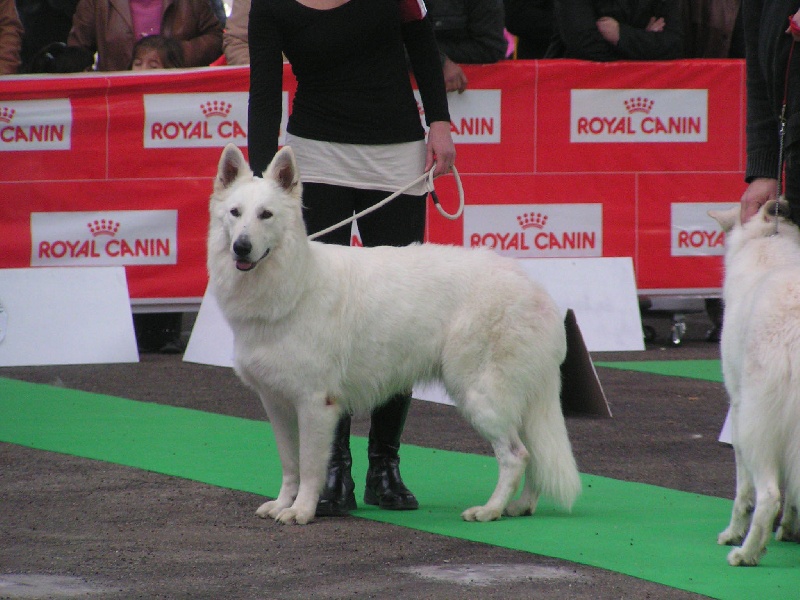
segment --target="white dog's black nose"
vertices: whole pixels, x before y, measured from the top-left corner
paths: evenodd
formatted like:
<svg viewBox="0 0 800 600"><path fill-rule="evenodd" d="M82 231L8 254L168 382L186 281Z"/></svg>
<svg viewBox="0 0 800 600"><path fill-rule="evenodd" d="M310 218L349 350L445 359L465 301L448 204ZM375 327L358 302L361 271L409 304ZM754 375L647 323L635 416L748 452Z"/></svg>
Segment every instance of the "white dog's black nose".
<svg viewBox="0 0 800 600"><path fill-rule="evenodd" d="M233 246L233 250L236 256L243 258L248 256L252 250L252 245L248 238L244 237L240 237L234 242Z"/></svg>

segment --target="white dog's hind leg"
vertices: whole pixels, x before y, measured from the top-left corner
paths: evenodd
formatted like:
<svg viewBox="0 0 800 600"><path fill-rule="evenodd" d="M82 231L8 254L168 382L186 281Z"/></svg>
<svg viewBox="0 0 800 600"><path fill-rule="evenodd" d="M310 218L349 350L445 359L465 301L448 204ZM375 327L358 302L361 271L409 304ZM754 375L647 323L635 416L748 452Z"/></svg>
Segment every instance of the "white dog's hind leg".
<svg viewBox="0 0 800 600"><path fill-rule="evenodd" d="M537 386L531 400L521 433L526 447L530 454L530 460L527 466L524 486L520 498L510 503L505 512L510 516L532 515L535 511L540 494L548 496L566 510L570 510L581 491L582 485L571 447L560 401L560 371L555 369L550 377L543 377Z"/></svg>
<svg viewBox="0 0 800 600"><path fill-rule="evenodd" d="M797 511L800 507L800 450L800 431L796 431L790 434L795 449L789 451L787 456L784 460L785 470L784 508L780 525L776 533L776 539L782 541L789 541L800 542L800 516Z"/></svg>
<svg viewBox="0 0 800 600"><path fill-rule="evenodd" d="M522 492L519 498L510 502L504 512L509 516L528 516L533 515L537 507L539 496L538 491L534 489L535 476L533 459L531 457L526 467L526 474Z"/></svg>
<svg viewBox="0 0 800 600"><path fill-rule="evenodd" d="M780 492L777 482L777 478L771 473L756 483L756 506L747 535L742 546L734 549L728 554L728 563L733 566L756 566L766 550L766 545L771 535L774 522L780 508Z"/></svg>
<svg viewBox="0 0 800 600"><path fill-rule="evenodd" d="M736 485L736 494L732 509L731 521L726 529L718 535L718 545L737 545L741 543L749 529L752 515L755 505L755 489L750 475L745 465L739 449L735 445Z"/></svg>
<svg viewBox="0 0 800 600"><path fill-rule="evenodd" d="M499 519L508 505L511 498L519 487L526 465L530 458L529 454L516 432L512 432L500 439L490 440L492 444L498 463L499 469L498 481L495 490L485 505L472 507L462 512L462 518L467 521L478 521L485 522Z"/></svg>
<svg viewBox="0 0 800 600"><path fill-rule="evenodd" d="M299 487L293 504L279 512L275 519L286 524L291 523L306 524L313 520L321 491L324 483L336 425L341 415L341 409L334 403L329 401L323 395L297 406L299 433Z"/></svg>
<svg viewBox="0 0 800 600"><path fill-rule="evenodd" d="M263 518L276 518L281 511L292 505L298 492L300 478L299 473L299 459L298 424L294 406L290 403L276 400L270 397L262 396L262 402L273 429L282 469L282 482L279 494L275 500L266 502L257 509L256 514Z"/></svg>
<svg viewBox="0 0 800 600"><path fill-rule="evenodd" d="M798 519L798 510L787 493L780 525L777 530L775 536L776 540L781 541L789 541L800 542L800 522Z"/></svg>

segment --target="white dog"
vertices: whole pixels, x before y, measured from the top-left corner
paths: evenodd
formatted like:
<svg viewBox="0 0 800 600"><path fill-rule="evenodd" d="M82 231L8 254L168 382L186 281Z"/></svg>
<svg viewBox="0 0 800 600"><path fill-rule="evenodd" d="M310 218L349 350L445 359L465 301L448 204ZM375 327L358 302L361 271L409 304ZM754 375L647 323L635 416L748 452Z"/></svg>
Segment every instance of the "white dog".
<svg viewBox="0 0 800 600"><path fill-rule="evenodd" d="M499 463L499 481L488 503L462 512L465 520L490 521L506 515L533 514L540 492L569 509L582 488L560 408L560 367L566 352L565 331L560 311L543 288L531 281L515 263L492 252L429 244L405 247L353 248L308 241L302 217L300 184L293 152L287 147L278 152L262 178L255 178L237 146L230 144L222 152L210 206L208 265L213 293L234 333L236 373L259 395L274 429L284 475L278 498L262 505L256 514L283 522L305 524L313 519L324 478L336 423L345 411L365 415L383 401L421 381L441 380L464 416L492 445ZM527 476L521 497L511 502L525 472Z"/></svg>
<svg viewBox="0 0 800 600"><path fill-rule="evenodd" d="M777 205L781 216L776 218L774 201L762 207L761 211L744 225L740 223L738 206L728 211L709 211L726 232L725 276L723 289L724 313L721 346L723 376L730 399L730 423L736 462L736 493L730 526L717 537L720 544L741 545L727 554L730 565L757 565L764 552L780 507L782 488L786 498L781 524L776 534L777 539L800 541L797 516L797 502L800 497L800 229L785 218L789 210L783 201Z"/></svg>

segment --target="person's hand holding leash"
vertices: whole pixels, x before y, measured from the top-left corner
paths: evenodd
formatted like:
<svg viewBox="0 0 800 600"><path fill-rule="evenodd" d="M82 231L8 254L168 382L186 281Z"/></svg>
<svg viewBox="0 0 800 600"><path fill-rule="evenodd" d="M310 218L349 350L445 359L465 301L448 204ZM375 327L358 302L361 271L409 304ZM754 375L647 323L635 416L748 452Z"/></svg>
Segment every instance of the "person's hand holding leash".
<svg viewBox="0 0 800 600"><path fill-rule="evenodd" d="M426 161L424 171L429 171L435 165L434 178L448 173L455 162L456 152L450 131L450 121L436 121L431 123L428 135Z"/></svg>
<svg viewBox="0 0 800 600"><path fill-rule="evenodd" d="M759 208L770 200L776 198L777 194L777 180L772 178L755 178L749 185L741 197L740 206L741 223L745 223L758 212Z"/></svg>

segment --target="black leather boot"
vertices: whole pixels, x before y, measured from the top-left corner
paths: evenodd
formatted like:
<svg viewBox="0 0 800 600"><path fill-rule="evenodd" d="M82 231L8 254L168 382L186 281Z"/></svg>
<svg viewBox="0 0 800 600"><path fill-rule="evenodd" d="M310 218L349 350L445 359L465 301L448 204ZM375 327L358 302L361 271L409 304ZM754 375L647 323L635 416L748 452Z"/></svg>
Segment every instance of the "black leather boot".
<svg viewBox="0 0 800 600"><path fill-rule="evenodd" d="M351 475L352 459L349 442L351 419L349 415L344 415L340 420L336 428L328 468L327 478L316 509L316 516L344 516L357 507L354 492L354 482Z"/></svg>
<svg viewBox="0 0 800 600"><path fill-rule="evenodd" d="M399 451L400 440L411 399L410 395L396 395L386 404L373 411L371 418L371 428L369 434L368 450L369 466L367 474L364 502L371 505L377 505L381 508L392 510L413 510L418 508L419 504L412 492L404 485L399 470Z"/></svg>

